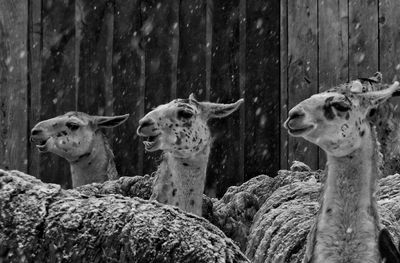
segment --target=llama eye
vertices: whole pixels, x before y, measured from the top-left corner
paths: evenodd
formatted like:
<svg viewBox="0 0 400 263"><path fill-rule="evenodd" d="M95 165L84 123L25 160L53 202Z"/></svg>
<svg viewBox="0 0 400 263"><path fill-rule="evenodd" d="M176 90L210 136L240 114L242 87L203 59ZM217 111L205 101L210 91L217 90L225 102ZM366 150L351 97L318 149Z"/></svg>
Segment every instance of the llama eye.
<svg viewBox="0 0 400 263"><path fill-rule="evenodd" d="M187 119L191 118L193 115L193 113L189 111L183 110L179 110L177 114L178 118L179 119L183 119L181 118Z"/></svg>
<svg viewBox="0 0 400 263"><path fill-rule="evenodd" d="M67 124L66 122L66 127L72 131L74 131L80 128L80 125L72 122L68 122Z"/></svg>
<svg viewBox="0 0 400 263"><path fill-rule="evenodd" d="M333 107L337 110L340 111L345 112L351 109L350 105L349 105L344 102L332 102L331 105Z"/></svg>

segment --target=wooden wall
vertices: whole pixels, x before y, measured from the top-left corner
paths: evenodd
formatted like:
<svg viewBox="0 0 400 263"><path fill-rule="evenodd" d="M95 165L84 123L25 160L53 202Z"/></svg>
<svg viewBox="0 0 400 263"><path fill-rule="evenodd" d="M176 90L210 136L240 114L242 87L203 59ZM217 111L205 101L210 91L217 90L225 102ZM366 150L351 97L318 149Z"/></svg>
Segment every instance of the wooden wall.
<svg viewBox="0 0 400 263"><path fill-rule="evenodd" d="M360 77L369 77L378 70L383 73L384 82L390 82L400 77L400 1L394 0L294 0L281 0L280 36L281 40L281 120L286 119L288 109L315 92L322 91L334 85ZM326 158L315 146L300 139L290 137L282 130L281 139L281 168L287 167L294 160L304 161L313 168L324 168Z"/></svg>
<svg viewBox="0 0 400 263"><path fill-rule="evenodd" d="M220 196L228 186L237 184L263 173L274 175L279 168L287 168L293 160L304 161L313 168L324 167L325 157L317 148L301 139L290 138L282 125L289 109L312 94L351 79L369 76L380 69L386 82L396 79L400 69L400 2L396 0L267 0L170 0L96 0L0 0L0 167L26 171L46 181L71 187L67 162L51 154L39 155L28 141L29 131L36 122L73 110L103 115L132 113L129 122L109 132L116 156L117 168L121 174L129 176L155 172L160 157L160 153L146 154L135 132L138 120L151 109L174 98L183 98L194 92L199 99L221 102L232 102L241 97L245 98L245 106L227 119L210 121L215 140L208 171L207 194Z"/></svg>
<svg viewBox="0 0 400 263"><path fill-rule="evenodd" d="M34 175L46 182L58 183L65 187L71 186L67 161L50 154L40 155L29 142L29 131L37 122L73 110L83 111L92 114L106 115L130 113L131 117L128 123L109 132L116 157L117 168L122 175L132 176L155 172L160 157L160 153L150 154L144 152L141 141L135 133L138 120L151 109L174 98L187 97L192 91L199 99L228 103L243 97L246 102L239 112L223 120L215 120L210 122L215 140L208 172L208 187L210 195L221 195L228 186L238 184L254 176L264 173L273 175L279 169L281 120L278 113L280 108L279 75L279 15L280 5L278 1L244 0L221 1L217 0L129 0L0 0L0 168L18 169Z"/></svg>

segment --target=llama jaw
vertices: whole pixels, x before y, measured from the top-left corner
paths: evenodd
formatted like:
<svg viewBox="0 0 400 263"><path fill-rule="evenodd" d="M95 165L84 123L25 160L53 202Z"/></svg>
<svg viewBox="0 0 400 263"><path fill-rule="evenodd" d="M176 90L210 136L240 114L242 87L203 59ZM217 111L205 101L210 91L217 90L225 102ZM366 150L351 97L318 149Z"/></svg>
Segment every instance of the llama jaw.
<svg viewBox="0 0 400 263"><path fill-rule="evenodd" d="M293 129L288 127L288 131L290 135L298 137L296 136L303 136L310 132L314 127L313 125L309 125L311 126L302 127Z"/></svg>
<svg viewBox="0 0 400 263"><path fill-rule="evenodd" d="M289 134L296 137L304 136L312 130L314 129L314 124L313 124L309 122L305 121L305 115L304 111L298 111L300 110L295 111L291 110L294 112L288 114L290 114L288 119L284 122L283 126L287 129Z"/></svg>
<svg viewBox="0 0 400 263"><path fill-rule="evenodd" d="M161 133L159 130L151 129L153 130L147 130L144 132L139 127L137 131L137 133L140 137L144 137L145 138L143 142L146 151L151 152L158 150L161 143L160 139Z"/></svg>
<svg viewBox="0 0 400 263"><path fill-rule="evenodd" d="M31 141L35 143L36 145L36 147L40 153L43 153L48 152L48 142L50 138L45 139L33 138L31 136Z"/></svg>
<svg viewBox="0 0 400 263"><path fill-rule="evenodd" d="M39 151L40 153L44 153L48 152L48 145L47 145L49 140L47 139L44 143L37 145L36 146L36 147Z"/></svg>
<svg viewBox="0 0 400 263"><path fill-rule="evenodd" d="M289 134L295 137L298 137L303 136L310 132L313 128L314 130L314 125L311 124L307 125L306 125L302 123L293 125L293 121L290 125L289 122L293 119L289 118L285 121L285 122L283 126L287 129Z"/></svg>
<svg viewBox="0 0 400 263"><path fill-rule="evenodd" d="M160 134L153 136L149 136L146 141L143 141L143 143L145 146L145 150L151 152L158 150L158 147L161 143L159 139L160 135Z"/></svg>

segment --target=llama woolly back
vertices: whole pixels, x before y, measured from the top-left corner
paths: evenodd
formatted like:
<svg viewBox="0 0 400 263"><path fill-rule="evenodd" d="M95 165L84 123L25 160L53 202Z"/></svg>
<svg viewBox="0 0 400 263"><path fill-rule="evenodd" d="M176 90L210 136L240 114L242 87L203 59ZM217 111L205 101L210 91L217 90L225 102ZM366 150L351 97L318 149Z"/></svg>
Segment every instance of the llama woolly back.
<svg viewBox="0 0 400 263"><path fill-rule="evenodd" d="M166 204L177 206L185 211L193 213L200 216L202 212L202 198L206 177L206 173L212 140L207 121L212 118L222 118L228 116L238 109L244 100L241 99L234 103L230 104L226 104L197 101L192 94L188 99L177 99L158 107L144 116L139 122L139 126L137 130L138 135L147 138L144 142L145 149L150 152L161 150L163 151L163 160L159 166L156 175L151 199Z"/></svg>

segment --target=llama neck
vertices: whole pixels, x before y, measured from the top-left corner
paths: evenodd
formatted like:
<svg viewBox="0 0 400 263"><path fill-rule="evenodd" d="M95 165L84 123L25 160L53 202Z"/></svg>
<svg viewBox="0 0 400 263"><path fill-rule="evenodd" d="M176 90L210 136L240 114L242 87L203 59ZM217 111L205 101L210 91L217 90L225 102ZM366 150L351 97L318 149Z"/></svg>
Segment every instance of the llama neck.
<svg viewBox="0 0 400 263"><path fill-rule="evenodd" d="M205 182L207 165L210 151L210 147L208 144L201 152L189 158L181 158L174 156L170 153L165 153L163 162L159 166L157 177L153 187L153 194L151 199L154 199L162 203L176 206L188 212L201 216L202 212L202 194L203 196Z"/></svg>
<svg viewBox="0 0 400 263"><path fill-rule="evenodd" d="M72 183L74 188L82 185L93 183L100 183L104 182L108 179L115 179L118 177L116 169L115 170L114 156L105 136L100 132L96 132L92 145L89 151L78 158L77 160L70 162L70 166L72 179Z"/></svg>
<svg viewBox="0 0 400 263"><path fill-rule="evenodd" d="M377 245L377 233L379 225L379 221L375 196L376 183L378 176L378 152L374 130L366 133L361 147L352 153L344 157L335 157L328 154L328 175L325 184L325 189L323 193L321 211L318 220L317 226L316 247L315 254L317 258L317 262L335 262L340 259L340 262L378 262L379 255Z"/></svg>

